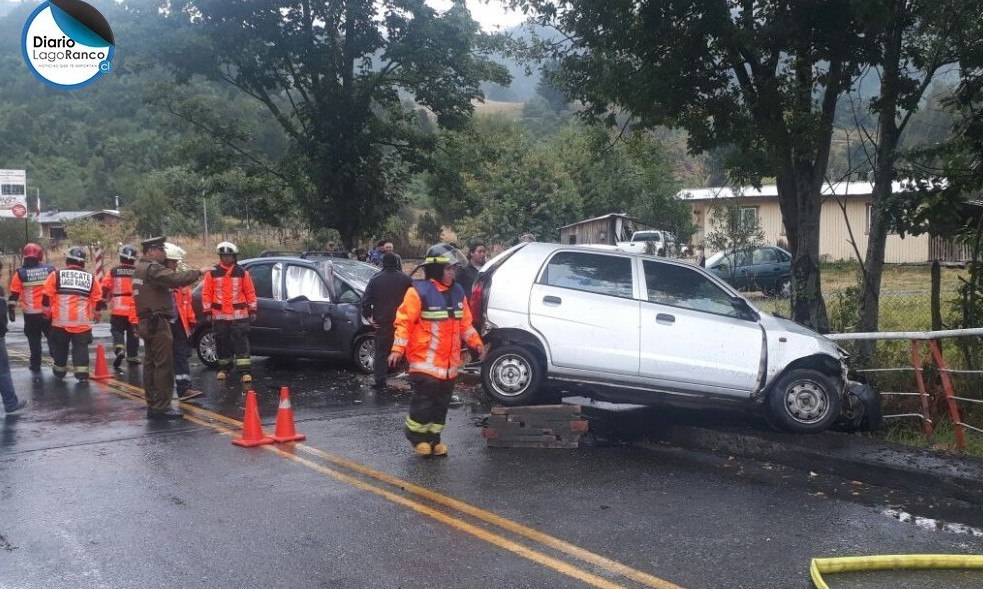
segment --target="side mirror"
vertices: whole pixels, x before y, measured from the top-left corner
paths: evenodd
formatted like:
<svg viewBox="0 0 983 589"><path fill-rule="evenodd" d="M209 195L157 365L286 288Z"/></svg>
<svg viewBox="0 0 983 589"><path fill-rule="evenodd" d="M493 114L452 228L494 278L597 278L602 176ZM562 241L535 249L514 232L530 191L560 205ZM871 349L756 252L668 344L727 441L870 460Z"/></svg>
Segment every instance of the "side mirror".
<svg viewBox="0 0 983 589"><path fill-rule="evenodd" d="M760 320L760 314L750 307L748 303L743 297L731 297L731 305L738 313L740 317L747 320L756 322Z"/></svg>

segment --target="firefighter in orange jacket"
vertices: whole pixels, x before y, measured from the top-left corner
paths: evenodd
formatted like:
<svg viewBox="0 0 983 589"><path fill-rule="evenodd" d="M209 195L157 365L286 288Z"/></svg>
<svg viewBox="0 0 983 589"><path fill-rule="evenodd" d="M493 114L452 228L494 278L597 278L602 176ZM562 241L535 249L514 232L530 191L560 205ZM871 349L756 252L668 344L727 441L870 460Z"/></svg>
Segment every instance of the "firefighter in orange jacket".
<svg viewBox="0 0 983 589"><path fill-rule="evenodd" d="M89 346L92 342L91 322L98 321L100 313L95 310L102 300L102 289L92 274L84 270L86 254L82 246L71 247L66 256L66 268L50 273L44 285L43 305L50 307L51 327L49 333L49 347L53 362L53 374L61 380L71 367L78 382L85 383L89 379ZM73 366L66 365L70 347Z"/></svg>
<svg viewBox="0 0 983 589"><path fill-rule="evenodd" d="M139 364L139 347L140 341L130 320L130 316L134 311L132 292L132 278L135 271L137 252L133 246L125 245L120 251L119 258L120 264L112 268L103 279L102 288L103 295L110 312L110 331L112 336L115 358L113 364L114 368L119 369L124 359L131 365Z"/></svg>
<svg viewBox="0 0 983 589"><path fill-rule="evenodd" d="M256 320L257 302L254 286L248 271L237 264L238 249L232 242L220 242L216 248L221 263L204 277L202 289L202 310L206 317L211 317L218 356L218 380L225 380L234 363L234 368L242 373L241 380L244 384L251 382L251 363L248 336L250 325Z"/></svg>
<svg viewBox="0 0 983 589"><path fill-rule="evenodd" d="M24 264L18 268L11 279L9 290L10 294L8 301L8 317L11 322L15 320L15 309L19 301L22 310L24 325L24 333L28 341L30 352L29 368L36 380L40 380L42 352L41 339L49 333L50 319L45 316L42 302L44 284L50 274L56 270L52 264L41 264L44 256L42 247L35 243L27 243L22 250Z"/></svg>
<svg viewBox="0 0 983 589"><path fill-rule="evenodd" d="M189 359L191 354L191 346L189 337L197 320L192 305L192 291L190 285L171 289L175 312L170 322L173 340L174 375L176 392L179 400L186 401L204 394L200 391L192 388ZM164 242L165 258L164 265L171 270L178 270L183 261L186 254L184 249L170 242Z"/></svg>
<svg viewBox="0 0 983 589"><path fill-rule="evenodd" d="M409 365L408 378L414 393L410 403L409 414L405 421L405 434L417 453L423 456L447 456L448 446L440 441L456 379L461 365L461 342L476 350L480 359L485 356L485 347L479 335L472 325L472 317L463 288L454 282L455 272L467 261L460 252L448 244L436 244L428 250L423 265L426 279L414 281L413 288L408 289L396 314L394 343L389 358L389 366L395 366L405 356Z"/></svg>

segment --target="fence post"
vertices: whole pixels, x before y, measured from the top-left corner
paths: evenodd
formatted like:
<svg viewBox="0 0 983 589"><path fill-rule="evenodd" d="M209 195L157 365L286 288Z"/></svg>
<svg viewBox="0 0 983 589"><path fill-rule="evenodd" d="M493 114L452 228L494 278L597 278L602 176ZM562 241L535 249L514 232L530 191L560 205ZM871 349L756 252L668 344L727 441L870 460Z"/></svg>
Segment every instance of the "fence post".
<svg viewBox="0 0 983 589"><path fill-rule="evenodd" d="M920 340L915 339L911 339L911 348L912 364L914 369L923 415L923 429L930 443L932 443L934 432L931 418L929 398L923 377L919 351Z"/></svg>
<svg viewBox="0 0 983 589"><path fill-rule="evenodd" d="M942 325L940 295L941 287L941 274L939 260L935 260L932 262L930 275L931 279L930 307L931 319L931 329L934 331L941 331Z"/></svg>
<svg viewBox="0 0 983 589"><path fill-rule="evenodd" d="M954 397L954 392L948 370L946 365L939 345L937 340L928 340L929 346L942 379L943 387L950 413L955 429L957 448L961 450L965 448L964 430L958 407Z"/></svg>

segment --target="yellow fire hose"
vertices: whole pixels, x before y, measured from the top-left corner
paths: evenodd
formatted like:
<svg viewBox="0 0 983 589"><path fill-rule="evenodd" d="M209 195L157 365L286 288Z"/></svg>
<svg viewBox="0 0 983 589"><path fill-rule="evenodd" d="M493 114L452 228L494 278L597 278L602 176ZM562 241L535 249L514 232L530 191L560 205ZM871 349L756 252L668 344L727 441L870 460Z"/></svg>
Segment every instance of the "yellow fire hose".
<svg viewBox="0 0 983 589"><path fill-rule="evenodd" d="M983 556L975 555L879 555L873 556L830 558L813 558L810 565L810 574L816 589L830 589L822 577L822 573L833 573L890 570L919 569L983 569Z"/></svg>

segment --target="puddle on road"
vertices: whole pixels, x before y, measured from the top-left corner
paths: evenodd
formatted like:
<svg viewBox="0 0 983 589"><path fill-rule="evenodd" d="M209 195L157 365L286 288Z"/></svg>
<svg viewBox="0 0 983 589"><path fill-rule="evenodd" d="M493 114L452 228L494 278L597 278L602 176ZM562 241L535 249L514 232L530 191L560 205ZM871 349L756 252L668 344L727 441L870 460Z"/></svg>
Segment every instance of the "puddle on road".
<svg viewBox="0 0 983 589"><path fill-rule="evenodd" d="M913 523L915 526L928 531L938 531L961 535L966 535L974 537L983 537L983 529L976 528L965 524L945 522L944 521L914 515L904 511L890 508L882 511L882 515L886 515L903 523Z"/></svg>

